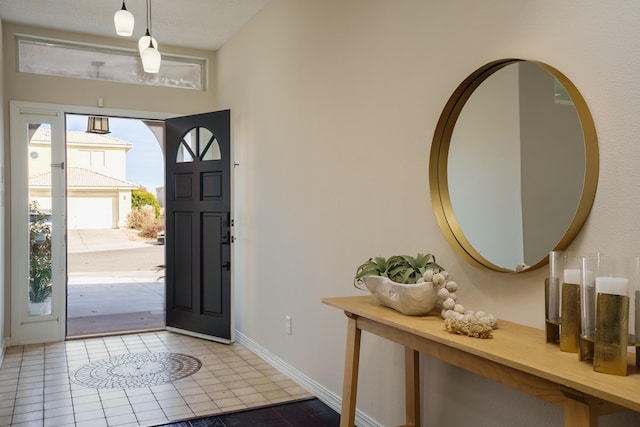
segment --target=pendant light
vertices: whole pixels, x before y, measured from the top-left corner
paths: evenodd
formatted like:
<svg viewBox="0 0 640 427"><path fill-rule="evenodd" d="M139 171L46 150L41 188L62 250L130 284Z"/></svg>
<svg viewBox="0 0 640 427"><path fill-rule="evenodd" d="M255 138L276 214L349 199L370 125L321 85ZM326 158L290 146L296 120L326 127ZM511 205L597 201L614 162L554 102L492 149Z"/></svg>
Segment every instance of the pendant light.
<svg viewBox="0 0 640 427"><path fill-rule="evenodd" d="M155 38L151 37L150 30L150 0L147 0L147 14L146 18L147 26L145 35L140 38L138 42L139 53L142 54L142 51L148 47L150 42L154 48L158 50L158 45Z"/></svg>
<svg viewBox="0 0 640 427"><path fill-rule="evenodd" d="M106 134L110 133L109 128L108 117L100 116L89 116L88 118L87 133Z"/></svg>
<svg viewBox="0 0 640 427"><path fill-rule="evenodd" d="M151 44L154 49L158 49L158 45L156 39L152 37L151 37L148 27L145 34L145 35L139 39L138 45L139 51L140 54Z"/></svg>
<svg viewBox="0 0 640 427"><path fill-rule="evenodd" d="M149 29L151 26L151 0L147 0L147 11L148 27L147 29L148 39L146 34L139 41L139 48L144 71L148 73L158 73L161 62L161 55L157 48L157 43L151 35Z"/></svg>
<svg viewBox="0 0 640 427"><path fill-rule="evenodd" d="M125 1L123 0L122 8L114 14L114 22L117 35L129 37L132 35L134 26L134 17L132 13L127 10L125 5Z"/></svg>
<svg viewBox="0 0 640 427"><path fill-rule="evenodd" d="M148 47L142 51L141 56L144 71L148 73L158 73L160 68L161 60L161 55L159 51L152 46L151 42Z"/></svg>

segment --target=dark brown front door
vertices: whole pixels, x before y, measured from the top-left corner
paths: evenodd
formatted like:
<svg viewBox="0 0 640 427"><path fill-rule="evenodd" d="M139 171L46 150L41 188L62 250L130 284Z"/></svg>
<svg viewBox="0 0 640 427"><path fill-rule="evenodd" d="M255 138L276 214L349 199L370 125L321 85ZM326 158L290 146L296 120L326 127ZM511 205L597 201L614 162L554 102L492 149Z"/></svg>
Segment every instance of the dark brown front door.
<svg viewBox="0 0 640 427"><path fill-rule="evenodd" d="M165 240L166 250L166 327L202 335L224 342L233 342L231 303L231 256L230 171L231 167L230 150L230 110L194 115L166 120L165 146L166 154L165 218L166 222Z"/></svg>

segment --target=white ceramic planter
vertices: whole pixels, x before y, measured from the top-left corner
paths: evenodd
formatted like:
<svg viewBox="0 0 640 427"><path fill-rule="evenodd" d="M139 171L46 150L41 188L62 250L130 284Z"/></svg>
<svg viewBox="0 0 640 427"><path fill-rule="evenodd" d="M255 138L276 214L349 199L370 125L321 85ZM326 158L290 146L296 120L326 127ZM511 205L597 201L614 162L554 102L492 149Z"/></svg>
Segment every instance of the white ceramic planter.
<svg viewBox="0 0 640 427"><path fill-rule="evenodd" d="M31 316L43 315L47 315L51 314L51 299L49 298L43 302L36 303L28 302L28 315Z"/></svg>
<svg viewBox="0 0 640 427"><path fill-rule="evenodd" d="M406 315L427 315L436 305L438 300L437 293L437 288L432 282L428 282L416 284L403 284L394 282L385 277L377 276L365 276L363 279L365 285L370 292L380 304L394 309Z"/></svg>

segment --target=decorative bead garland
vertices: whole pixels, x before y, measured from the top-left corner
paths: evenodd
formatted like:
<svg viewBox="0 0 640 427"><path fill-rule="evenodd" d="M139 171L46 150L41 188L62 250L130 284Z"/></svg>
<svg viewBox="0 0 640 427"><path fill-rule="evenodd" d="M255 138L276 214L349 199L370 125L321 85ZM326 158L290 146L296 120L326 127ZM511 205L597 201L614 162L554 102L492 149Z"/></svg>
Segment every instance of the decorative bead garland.
<svg viewBox="0 0 640 427"><path fill-rule="evenodd" d="M429 268L418 282L432 282L438 289L437 293L438 301L442 306L441 316L444 320L444 328L449 332L480 338L491 338L493 329L497 329L497 319L491 314L487 314L481 311L466 310L462 304L457 303L457 296L458 284L454 281L449 279L449 273L444 270L437 272Z"/></svg>

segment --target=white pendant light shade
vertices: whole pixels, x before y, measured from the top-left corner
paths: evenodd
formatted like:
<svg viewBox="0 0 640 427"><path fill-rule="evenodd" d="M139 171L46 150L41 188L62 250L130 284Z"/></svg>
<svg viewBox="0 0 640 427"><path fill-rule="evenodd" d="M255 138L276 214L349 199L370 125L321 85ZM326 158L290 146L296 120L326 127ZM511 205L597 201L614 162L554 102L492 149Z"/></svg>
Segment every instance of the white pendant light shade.
<svg viewBox="0 0 640 427"><path fill-rule="evenodd" d="M145 49L149 47L150 43L152 44L153 48L158 49L158 45L156 39L150 36L148 29L146 33L146 34L140 38L138 44L139 52L141 55L144 50Z"/></svg>
<svg viewBox="0 0 640 427"><path fill-rule="evenodd" d="M128 37L132 35L134 26L134 18L133 14L126 9L124 1L123 2L122 8L115 13L114 18L114 22L117 35L124 36Z"/></svg>
<svg viewBox="0 0 640 427"><path fill-rule="evenodd" d="M158 73L160 68L161 60L161 56L160 52L156 49L152 47L148 47L142 51L141 56L144 71L148 73Z"/></svg>

